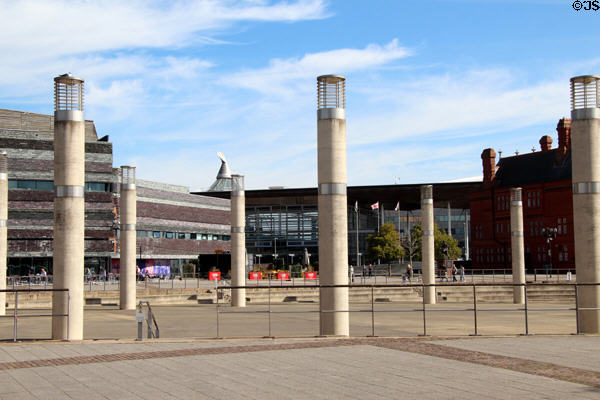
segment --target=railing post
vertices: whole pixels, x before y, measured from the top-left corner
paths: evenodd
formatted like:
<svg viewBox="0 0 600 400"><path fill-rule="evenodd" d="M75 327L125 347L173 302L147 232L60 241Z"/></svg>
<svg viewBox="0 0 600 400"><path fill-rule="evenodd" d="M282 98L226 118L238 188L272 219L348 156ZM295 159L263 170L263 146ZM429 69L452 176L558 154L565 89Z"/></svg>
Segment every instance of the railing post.
<svg viewBox="0 0 600 400"><path fill-rule="evenodd" d="M148 326L147 327L147 338L150 339L154 336L152 330L152 324L151 326L152 318L152 312L150 307L148 307L147 322Z"/></svg>
<svg viewBox="0 0 600 400"><path fill-rule="evenodd" d="M473 336L479 336L478 331L477 311L477 303L476 290L476 286L477 285L473 284L473 301L474 321L474 332Z"/></svg>
<svg viewBox="0 0 600 400"><path fill-rule="evenodd" d="M17 340L17 334L18 326L17 328L18 322L18 316L17 312L18 308L18 296L19 292L15 290L15 301L13 314L14 322L14 332L13 341L16 342Z"/></svg>
<svg viewBox="0 0 600 400"><path fill-rule="evenodd" d="M268 295L268 337L270 338L272 337L271 330L271 283L270 285L271 282L269 278Z"/></svg>
<svg viewBox="0 0 600 400"><path fill-rule="evenodd" d="M375 337L375 329L374 310L374 285L371 285L371 312L372 332L371 336Z"/></svg>
<svg viewBox="0 0 600 400"><path fill-rule="evenodd" d="M528 307L527 288L527 284L524 284L524 302L525 322L525 335L529 335L528 318Z"/></svg>
<svg viewBox="0 0 600 400"><path fill-rule="evenodd" d="M575 292L575 302L576 322L576 334L579 335L580 333L579 311L578 296L578 285L576 282L574 286Z"/></svg>
<svg viewBox="0 0 600 400"><path fill-rule="evenodd" d="M220 338L220 334L219 317L219 297L218 292L219 288L216 284L215 287L216 301L215 305L216 304L215 310L216 308L216 337L219 338Z"/></svg>
<svg viewBox="0 0 600 400"><path fill-rule="evenodd" d="M425 291L425 284L423 283L421 283L422 289L422 297L423 299L422 304L423 324L423 334L420 336L427 336L426 323L426 312Z"/></svg>

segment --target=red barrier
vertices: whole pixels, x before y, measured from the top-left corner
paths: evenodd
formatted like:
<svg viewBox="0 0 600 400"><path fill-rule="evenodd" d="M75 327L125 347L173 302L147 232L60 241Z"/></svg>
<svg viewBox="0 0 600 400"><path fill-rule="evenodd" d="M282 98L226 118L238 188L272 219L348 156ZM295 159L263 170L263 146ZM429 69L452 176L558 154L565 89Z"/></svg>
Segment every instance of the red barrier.
<svg viewBox="0 0 600 400"><path fill-rule="evenodd" d="M250 272L249 275L249 279L252 280L260 280L261 278L261 272Z"/></svg>
<svg viewBox="0 0 600 400"><path fill-rule="evenodd" d="M305 272L305 279L310 280L314 280L318 277L317 276L316 272Z"/></svg>
<svg viewBox="0 0 600 400"><path fill-rule="evenodd" d="M208 276L209 280L220 280L221 278L221 272L219 271L209 271Z"/></svg>
<svg viewBox="0 0 600 400"><path fill-rule="evenodd" d="M277 275L277 279L280 280L289 280L289 273L287 272L278 272Z"/></svg>

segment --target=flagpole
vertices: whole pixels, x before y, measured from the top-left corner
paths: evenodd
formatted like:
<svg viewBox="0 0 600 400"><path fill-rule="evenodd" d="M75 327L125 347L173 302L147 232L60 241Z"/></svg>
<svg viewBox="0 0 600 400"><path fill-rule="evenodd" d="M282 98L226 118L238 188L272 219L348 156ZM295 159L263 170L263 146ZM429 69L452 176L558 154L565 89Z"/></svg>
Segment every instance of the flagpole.
<svg viewBox="0 0 600 400"><path fill-rule="evenodd" d="M356 218L356 265L358 269L360 264L359 251L359 211L357 205L355 206Z"/></svg>

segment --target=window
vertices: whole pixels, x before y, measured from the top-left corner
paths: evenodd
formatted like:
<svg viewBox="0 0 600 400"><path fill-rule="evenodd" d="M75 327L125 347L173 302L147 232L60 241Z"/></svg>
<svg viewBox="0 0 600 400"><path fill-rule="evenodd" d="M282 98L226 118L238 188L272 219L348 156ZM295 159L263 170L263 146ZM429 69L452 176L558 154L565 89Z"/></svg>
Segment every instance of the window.
<svg viewBox="0 0 600 400"><path fill-rule="evenodd" d="M86 182L85 185L85 191L90 191L105 192L109 191L109 183L99 182Z"/></svg>
<svg viewBox="0 0 600 400"><path fill-rule="evenodd" d="M202 234L201 236L201 240L208 240L208 235L206 234Z"/></svg>
<svg viewBox="0 0 600 400"><path fill-rule="evenodd" d="M162 236L160 231L153 231L152 236L154 238L161 238Z"/></svg>
<svg viewBox="0 0 600 400"><path fill-rule="evenodd" d="M174 233L172 232L165 232L165 238L169 239L173 239L174 237Z"/></svg>
<svg viewBox="0 0 600 400"><path fill-rule="evenodd" d="M179 232L178 234L177 232L177 238L180 239L184 239L186 238L186 234L184 233Z"/></svg>
<svg viewBox="0 0 600 400"><path fill-rule="evenodd" d="M539 208L541 205L541 192L539 191L532 191L527 193L527 207L532 208Z"/></svg>
<svg viewBox="0 0 600 400"><path fill-rule="evenodd" d="M475 225L474 228L475 228L475 232L474 233L475 239L479 239L479 240L483 239L483 226L481 225Z"/></svg>
<svg viewBox="0 0 600 400"><path fill-rule="evenodd" d="M197 239L197 234L195 233L190 233L190 239L195 240Z"/></svg>
<svg viewBox="0 0 600 400"><path fill-rule="evenodd" d="M566 235L567 233L567 226L566 217L559 217L557 220L557 224L558 232L557 230L558 235Z"/></svg>

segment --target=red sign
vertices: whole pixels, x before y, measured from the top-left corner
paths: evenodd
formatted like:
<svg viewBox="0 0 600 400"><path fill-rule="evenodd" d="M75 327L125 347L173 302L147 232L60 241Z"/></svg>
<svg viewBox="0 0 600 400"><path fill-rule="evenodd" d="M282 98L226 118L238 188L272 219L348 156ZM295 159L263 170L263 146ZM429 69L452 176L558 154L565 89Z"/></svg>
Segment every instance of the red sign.
<svg viewBox="0 0 600 400"><path fill-rule="evenodd" d="M252 280L260 280L261 278L261 273L259 272L250 272L249 275L249 279Z"/></svg>
<svg viewBox="0 0 600 400"><path fill-rule="evenodd" d="M316 279L317 275L316 272L305 272L305 279L313 280Z"/></svg>
<svg viewBox="0 0 600 400"><path fill-rule="evenodd" d="M219 271L210 271L208 274L209 280L220 280L221 278L221 272Z"/></svg>
<svg viewBox="0 0 600 400"><path fill-rule="evenodd" d="M278 272L277 275L277 279L280 280L289 280L289 273L287 272Z"/></svg>

